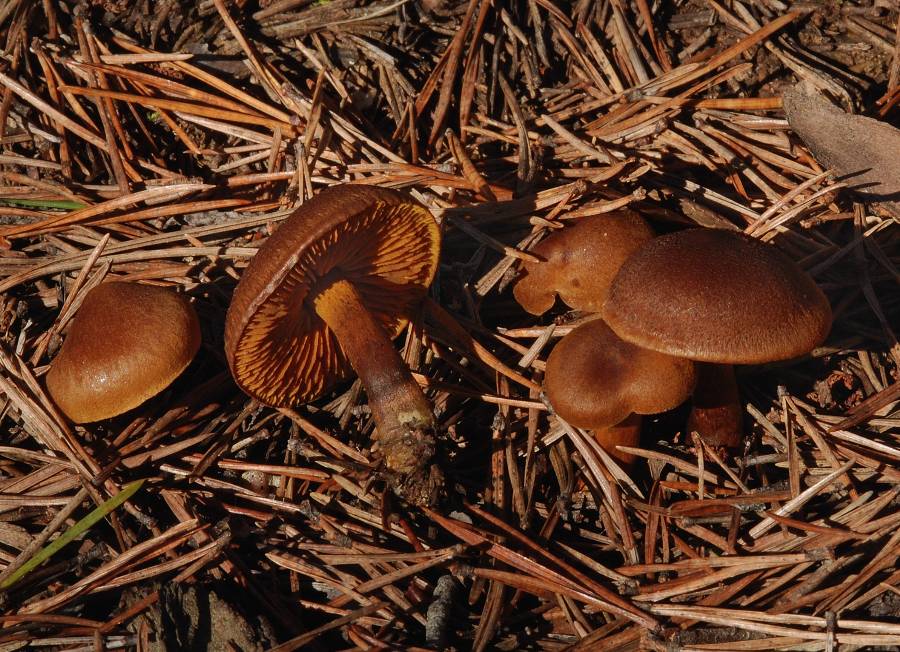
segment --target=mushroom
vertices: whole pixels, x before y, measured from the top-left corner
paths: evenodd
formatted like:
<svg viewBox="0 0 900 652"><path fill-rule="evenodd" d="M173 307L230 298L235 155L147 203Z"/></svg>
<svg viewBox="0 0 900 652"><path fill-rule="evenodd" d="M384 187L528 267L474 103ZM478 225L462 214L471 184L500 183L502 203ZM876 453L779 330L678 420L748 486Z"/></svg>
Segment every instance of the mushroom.
<svg viewBox="0 0 900 652"><path fill-rule="evenodd" d="M245 392L269 406L291 406L318 398L354 370L365 387L383 460L397 492L412 502L425 505L435 500L441 484L440 472L431 462L435 450L433 409L391 342L406 326L436 273L440 246L440 229L427 208L398 191L348 183L327 188L295 210L259 250L237 285L226 319L225 352L234 379Z"/></svg>
<svg viewBox="0 0 900 652"><path fill-rule="evenodd" d="M95 422L121 414L138 406L167 387L190 363L200 346L200 331L198 319L192 305L186 297L164 288L127 282L105 282L91 289L86 295L46 376L46 386L51 397L64 414L75 423Z"/></svg>
<svg viewBox="0 0 900 652"><path fill-rule="evenodd" d="M620 210L615 212L581 218L575 225L553 233L532 249L533 253L543 258L543 262L525 262L524 273L513 287L513 294L518 303L531 314L541 315L552 307L557 294L570 308L591 312L599 312L605 300L608 288L620 266L628 256L641 245L653 237L653 232L639 214L629 210Z"/></svg>
<svg viewBox="0 0 900 652"><path fill-rule="evenodd" d="M775 247L738 232L713 229L691 229L658 237L641 247L622 265L611 287L601 315L621 338L638 346L700 362L723 366L715 368L699 364L697 399L690 422L709 445L732 447L738 445L741 435L741 413L733 371L733 364L756 364L789 359L806 354L823 341L831 327L831 310L827 299L809 275Z"/></svg>
<svg viewBox="0 0 900 652"><path fill-rule="evenodd" d="M575 328L556 345L548 358L545 371L544 392L555 412L572 425L593 430L595 438L613 457L630 466L635 457L616 450L615 445L637 445L640 432L640 415L656 414L676 407L688 398L695 385L694 364L688 360L641 348L619 338L602 319L594 319Z"/></svg>

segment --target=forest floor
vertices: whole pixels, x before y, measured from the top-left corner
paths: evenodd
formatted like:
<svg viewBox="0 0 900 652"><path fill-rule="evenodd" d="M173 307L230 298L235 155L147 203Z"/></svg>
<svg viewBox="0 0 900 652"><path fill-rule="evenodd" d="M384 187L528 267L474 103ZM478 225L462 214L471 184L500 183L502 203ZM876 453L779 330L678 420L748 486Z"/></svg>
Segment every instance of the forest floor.
<svg viewBox="0 0 900 652"><path fill-rule="evenodd" d="M900 30L896 0L518 0L514 2L435 0L199 0L0 0L0 588L0 650L661 650L900 650L900 344L900 217L892 200L856 192L790 127L781 96L802 81L844 111L900 126ZM624 470L585 432L552 415L540 390L548 353L585 316L560 303L539 318L520 309L510 290L532 246L583 218L626 208L641 212L659 235L695 226L741 231L779 248L814 278L831 302L835 321L825 343L798 360L737 368L744 420L742 446L725 452L703 444L685 428L689 404L646 419L635 466ZM294 209L326 187L350 182L401 189L430 209L444 234L440 263L427 306L396 342L436 410L445 495L428 508L395 497L383 473L366 392L352 377L312 403L270 408L245 395L232 380L223 347L225 318L233 290L256 250ZM169 287L191 298L200 319L202 345L187 371L161 394L124 415L76 427L54 406L43 381L88 291L107 279ZM848 153L878 177L900 153L889 138ZM824 119L818 141L848 132Z"/></svg>

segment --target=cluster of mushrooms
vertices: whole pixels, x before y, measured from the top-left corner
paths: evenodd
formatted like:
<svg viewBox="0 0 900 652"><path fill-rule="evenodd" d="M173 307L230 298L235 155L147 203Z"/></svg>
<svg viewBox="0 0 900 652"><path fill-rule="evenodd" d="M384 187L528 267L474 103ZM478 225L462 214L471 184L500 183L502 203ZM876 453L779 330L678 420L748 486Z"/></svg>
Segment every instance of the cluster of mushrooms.
<svg viewBox="0 0 900 652"><path fill-rule="evenodd" d="M533 251L545 261L528 264L513 293L527 311L541 315L553 305L557 294L572 308L599 314L564 337L548 358L544 390L556 413L573 425L594 430L602 446L625 461L614 446L636 444L642 415L665 411L694 396L691 427L714 445L733 445L740 413L731 365L779 360L805 354L824 339L832 322L828 302L812 280L776 249L737 233L696 229L658 237L634 211L588 217L546 239ZM295 210L258 251L235 289L225 323L225 354L237 386L266 406L289 407L317 399L354 371L366 389L381 457L396 492L414 504L434 504L444 481L435 459L435 416L431 405L392 343L415 314L437 271L441 231L428 209L399 191L347 183L327 188ZM186 297L159 287L107 281L88 292L46 377L47 390L61 411L75 423L95 422L122 414L162 391L187 368L201 344L197 315Z"/></svg>
<svg viewBox="0 0 900 652"><path fill-rule="evenodd" d="M234 292L225 322L225 354L237 386L265 405L289 408L318 398L355 371L366 390L386 474L398 494L417 504L433 504L443 484L440 469L433 461L435 449L433 408L391 342L405 329L436 275L440 252L440 230L429 210L403 192L349 183L327 188L293 212L256 253ZM158 287L107 281L88 292L46 377L47 391L61 411L75 423L95 422L122 414L162 391L187 368L200 346L200 327L192 305L183 295Z"/></svg>
<svg viewBox="0 0 900 652"><path fill-rule="evenodd" d="M713 448L729 448L740 444L743 417L732 365L774 362L802 356L820 344L830 332L832 316L828 300L811 278L779 250L740 232L714 229L689 229L657 237L643 219L633 211L624 210L582 219L574 226L552 234L533 250L544 262L527 264L513 291L516 298L526 311L539 316L552 307L557 295L572 309L593 313L594 318L576 327L557 344L547 360L543 391L556 414L574 426L592 430L597 441L618 461L629 466L634 458L616 446L638 446L642 416L667 411L694 397L687 427Z"/></svg>

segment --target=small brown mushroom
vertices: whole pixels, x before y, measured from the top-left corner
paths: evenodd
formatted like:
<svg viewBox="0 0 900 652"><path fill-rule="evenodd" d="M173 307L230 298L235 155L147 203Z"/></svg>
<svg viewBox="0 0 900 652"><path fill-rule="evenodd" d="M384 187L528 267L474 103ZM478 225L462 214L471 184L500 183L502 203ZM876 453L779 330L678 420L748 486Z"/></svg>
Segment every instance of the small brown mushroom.
<svg viewBox="0 0 900 652"><path fill-rule="evenodd" d="M625 341L667 354L729 367L713 370L701 366L692 424L707 443L717 446L736 446L741 438L740 410L732 368L732 364L755 364L784 360L804 355L823 341L831 327L831 312L828 300L810 277L778 249L739 232L711 229L692 229L662 236L645 244L623 264L613 282L602 315L613 330Z"/></svg>
<svg viewBox="0 0 900 652"><path fill-rule="evenodd" d="M615 445L638 445L641 420L632 418L632 414L641 415L656 414L676 407L688 398L695 385L694 364L687 360L638 347L619 338L602 319L594 319L574 329L559 342L548 357L545 374L544 391L555 412L572 425L593 430L598 441L610 454L626 464L633 463L633 456L616 451Z"/></svg>
<svg viewBox="0 0 900 652"><path fill-rule="evenodd" d="M226 321L225 351L233 376L243 390L267 405L290 406L317 398L346 376L352 366L366 389L385 465L395 481L395 489L410 501L423 504L435 501L441 475L432 462L435 447L433 409L391 342L403 330L429 287L438 266L440 230L427 208L398 191L359 185L341 185L328 188L298 208L258 251L235 290Z"/></svg>
<svg viewBox="0 0 900 652"><path fill-rule="evenodd" d="M604 303L607 291L618 269L628 256L641 245L653 237L653 232L644 220L634 211L620 210L615 212L582 218L574 225L553 233L533 248L532 252L543 259L541 263L528 262L523 266L524 273L513 287L513 294L518 303L531 314L541 315L552 307L557 294L570 308L597 313Z"/></svg>
<svg viewBox="0 0 900 652"><path fill-rule="evenodd" d="M76 423L94 422L118 415L138 406L167 387L189 365L200 345L199 322L193 307L186 297L164 288L125 282L106 282L95 287L87 293L46 376L46 386L51 397L64 414Z"/></svg>

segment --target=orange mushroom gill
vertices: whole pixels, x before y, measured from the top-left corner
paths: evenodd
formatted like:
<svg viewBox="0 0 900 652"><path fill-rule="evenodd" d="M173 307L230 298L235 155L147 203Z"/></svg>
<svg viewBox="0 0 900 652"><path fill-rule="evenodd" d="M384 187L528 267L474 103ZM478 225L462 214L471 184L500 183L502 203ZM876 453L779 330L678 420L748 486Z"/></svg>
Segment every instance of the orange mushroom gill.
<svg viewBox="0 0 900 652"><path fill-rule="evenodd" d="M319 397L354 370L366 389L382 456L396 491L412 502L429 504L435 500L441 474L432 461L435 449L433 409L391 342L406 326L436 274L440 244L439 228L427 208L398 191L361 185L339 185L324 190L295 211L257 253L236 288L226 323L226 356L237 383L250 395L271 406L290 406Z"/></svg>

